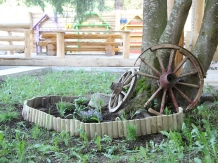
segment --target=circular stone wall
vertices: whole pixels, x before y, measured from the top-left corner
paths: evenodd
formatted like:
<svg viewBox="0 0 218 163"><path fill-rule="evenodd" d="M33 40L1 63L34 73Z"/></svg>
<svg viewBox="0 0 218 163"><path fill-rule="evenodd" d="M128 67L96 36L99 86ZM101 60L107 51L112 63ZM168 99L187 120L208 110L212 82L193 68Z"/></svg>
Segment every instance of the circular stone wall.
<svg viewBox="0 0 218 163"><path fill-rule="evenodd" d="M105 122L97 123L84 123L78 120L74 119L63 119L46 113L36 109L37 107L42 106L42 107L49 103L57 103L61 101L69 102L73 102L77 97L50 96L43 97L37 97L24 101L22 113L23 118L28 121L36 124L41 127L47 128L49 130L54 130L58 132L64 131L68 132L72 136L79 136L79 129L84 130L88 138L93 138L97 135L102 137L106 134L112 138L121 138L127 136L127 125L136 125L136 132L137 136L147 135L152 134L159 133L163 130L168 131L173 131L181 129L183 121L183 110L180 106L179 112L174 114L168 115L153 116L148 118L130 120L118 121Z"/></svg>

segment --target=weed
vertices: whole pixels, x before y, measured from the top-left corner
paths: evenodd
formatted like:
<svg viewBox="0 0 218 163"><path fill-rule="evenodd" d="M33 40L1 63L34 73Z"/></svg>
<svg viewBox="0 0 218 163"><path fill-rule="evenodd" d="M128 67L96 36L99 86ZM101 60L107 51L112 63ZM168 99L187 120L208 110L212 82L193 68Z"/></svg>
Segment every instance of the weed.
<svg viewBox="0 0 218 163"><path fill-rule="evenodd" d="M31 135L33 139L37 139L40 134L41 131L40 130L38 126L39 125L34 125L34 126L31 130Z"/></svg>
<svg viewBox="0 0 218 163"><path fill-rule="evenodd" d="M60 133L60 137L63 142L64 142L65 146L69 146L69 141L70 137L69 133L65 132L67 131L63 131Z"/></svg>
<svg viewBox="0 0 218 163"><path fill-rule="evenodd" d="M172 110L170 110L170 108L166 106L164 110L164 114L167 115L168 115L172 114Z"/></svg>
<svg viewBox="0 0 218 163"><path fill-rule="evenodd" d="M18 119L19 115L18 112L14 111L10 111L10 109L7 111L0 111L0 123L7 122L9 122L15 119Z"/></svg>
<svg viewBox="0 0 218 163"><path fill-rule="evenodd" d="M101 141L101 137L100 136L96 136L94 140L97 145L98 149L98 151L101 151L102 150Z"/></svg>
<svg viewBox="0 0 218 163"><path fill-rule="evenodd" d="M88 144L88 138L85 132L83 131L85 130L80 129L79 128L80 136L82 139L85 146L89 145Z"/></svg>
<svg viewBox="0 0 218 163"><path fill-rule="evenodd" d="M127 127L127 131L126 140L128 141L132 141L137 139L136 132L136 126L132 125L128 125Z"/></svg>

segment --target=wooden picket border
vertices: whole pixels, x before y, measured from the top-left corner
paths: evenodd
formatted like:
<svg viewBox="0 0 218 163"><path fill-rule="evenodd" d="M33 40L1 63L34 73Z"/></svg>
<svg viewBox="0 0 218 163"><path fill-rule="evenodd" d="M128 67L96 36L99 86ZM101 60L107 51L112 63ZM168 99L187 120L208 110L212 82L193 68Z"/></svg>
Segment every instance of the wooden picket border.
<svg viewBox="0 0 218 163"><path fill-rule="evenodd" d="M93 139L97 135L103 137L104 135L108 135L112 138L119 138L126 137L128 133L127 132L127 126L132 125L136 126L136 136L140 136L158 133L163 130L168 131L173 131L181 129L183 121L183 109L179 106L179 112L174 114L168 115L153 116L148 118L130 120L118 121L105 122L97 123L85 123L75 119L61 119L63 118L53 116L39 110L35 109L40 106L46 106L47 103L56 103L61 101L72 102L78 97L53 96L52 96L43 96L41 97L37 97L30 99L24 101L22 113L24 120L34 123L41 127L43 127L49 130L54 130L58 132L64 131L68 132L72 136L79 136L79 129L83 129L89 139Z"/></svg>

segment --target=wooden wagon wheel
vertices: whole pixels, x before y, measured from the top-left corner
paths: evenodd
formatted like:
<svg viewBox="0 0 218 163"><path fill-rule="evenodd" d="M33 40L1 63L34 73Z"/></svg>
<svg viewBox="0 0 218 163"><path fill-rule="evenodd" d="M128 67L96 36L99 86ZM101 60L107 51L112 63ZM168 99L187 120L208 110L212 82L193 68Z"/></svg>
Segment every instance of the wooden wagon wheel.
<svg viewBox="0 0 218 163"><path fill-rule="evenodd" d="M111 88L113 91L109 101L109 110L110 112L114 112L118 110L120 108L128 101L131 96L134 87L136 82L136 70L134 69L130 69L123 74L118 81L119 82L114 82L111 84Z"/></svg>
<svg viewBox="0 0 218 163"><path fill-rule="evenodd" d="M184 48L175 45L169 44L159 44L161 45L156 45L145 50L139 57L144 64L151 68L154 74L148 74L140 72L136 73L142 76L150 78L157 81L158 85L157 89L144 105L146 107L154 101L156 97L162 93L162 96L160 108L160 113L163 113L164 109L166 106L166 101L170 101L173 107L175 108L176 112L178 112L178 106L183 106L185 110L192 109L197 103L202 93L204 84L204 77L205 77L203 69L201 65L192 53ZM145 59L140 56L149 50L156 55L159 65L160 69L157 69L148 63ZM160 52L161 51L163 52L165 49L169 51L168 56L169 54L169 62L164 65ZM177 51L183 55L183 60L177 65L173 65L175 57ZM182 71L177 77L176 72L188 64L190 65L190 70L187 72ZM193 89L194 94L187 94L186 91L188 89ZM194 75L196 79L193 84L189 77ZM178 101L182 101L183 103L179 105Z"/></svg>

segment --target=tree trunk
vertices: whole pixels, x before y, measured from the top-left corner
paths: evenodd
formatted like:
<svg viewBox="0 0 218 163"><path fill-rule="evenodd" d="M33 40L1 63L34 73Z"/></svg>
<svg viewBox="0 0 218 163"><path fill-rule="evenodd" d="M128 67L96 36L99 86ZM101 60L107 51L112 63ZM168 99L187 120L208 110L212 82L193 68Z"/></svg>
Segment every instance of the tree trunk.
<svg viewBox="0 0 218 163"><path fill-rule="evenodd" d="M144 23L142 45L142 51L154 45L163 43L167 43L178 44L181 35L188 15L188 12L191 6L191 0L177 0L172 10L172 11L168 22L166 26L167 18L167 0L163 1L156 1L153 0L149 1L144 1L144 6L143 11L144 15ZM136 92L137 96L129 101L128 105L124 107L125 112L128 112L134 108L134 110L138 108L131 106L139 106L143 107L145 103L150 97L157 89L157 83L154 83L154 80L147 80L145 81L151 85L150 90L143 90L148 93L140 93L147 96L142 96ZM142 56L145 60L149 62L154 68L160 69L160 66L156 55L150 52L143 55ZM147 65L142 62L140 66L140 71L149 74L153 75L153 71ZM156 102L157 111L161 102L162 91L161 90L158 96L157 94ZM165 66L169 60L169 55L161 54L161 57Z"/></svg>
<svg viewBox="0 0 218 163"><path fill-rule="evenodd" d="M114 6L115 10L123 10L123 0L115 0Z"/></svg>
<svg viewBox="0 0 218 163"><path fill-rule="evenodd" d="M144 0L143 7L143 26L142 47L142 51L143 51L149 47L150 47L157 44L161 35L163 32L166 26L167 22L167 0ZM126 112L128 112L134 108L134 110L136 110L142 108L147 99L148 96L150 96L150 94L146 92L150 90L143 90L145 91L135 92L136 96L136 97L129 101L127 105L122 109ZM153 65L155 61L155 56L151 53L147 53L149 54L143 55L143 58L145 58L150 61ZM144 72L148 70L148 74L153 72L142 63L140 66L140 71ZM140 78L140 76L137 77Z"/></svg>

